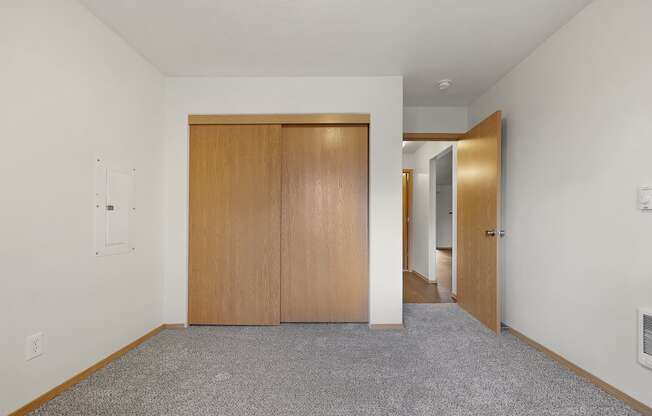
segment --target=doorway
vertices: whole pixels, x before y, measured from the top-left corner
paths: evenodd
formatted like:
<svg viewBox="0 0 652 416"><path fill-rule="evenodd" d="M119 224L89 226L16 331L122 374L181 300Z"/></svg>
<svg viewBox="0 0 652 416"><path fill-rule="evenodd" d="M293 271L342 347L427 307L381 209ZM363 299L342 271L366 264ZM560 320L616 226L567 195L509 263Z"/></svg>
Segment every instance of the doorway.
<svg viewBox="0 0 652 416"><path fill-rule="evenodd" d="M447 303L455 301L451 290L452 270L452 218L453 214L452 203L453 198L452 191L453 170L452 161L454 142L440 142L430 141L411 142L405 141L403 149L403 250L403 297L404 303ZM444 230L437 231L446 221L439 221L438 216L443 209L448 219L448 233ZM447 202L442 205L439 184L448 184ZM440 279L444 279L445 284L440 284ZM442 241L447 237L449 242ZM438 238L442 243L438 245Z"/></svg>
<svg viewBox="0 0 652 416"><path fill-rule="evenodd" d="M430 214L435 218L434 242L435 264L435 273L437 284L450 291L454 289L452 283L454 247L453 243L454 233L453 225L454 221L454 193L453 180L454 176L453 167L453 144L432 159L431 171L435 170L435 178L430 179L434 182L435 189L433 205L436 211Z"/></svg>
<svg viewBox="0 0 652 416"><path fill-rule="evenodd" d="M420 294L448 291L464 310L495 332L500 332L501 316L500 240L506 234L501 228L501 188L502 116L499 110L465 133L405 133L403 147L403 169L414 169L412 200L408 201L412 210L408 230L408 271L404 273L404 303L419 302L418 298L409 292L415 287L413 278L422 278ZM431 296L427 302L441 302ZM422 285L434 285L436 290Z"/></svg>

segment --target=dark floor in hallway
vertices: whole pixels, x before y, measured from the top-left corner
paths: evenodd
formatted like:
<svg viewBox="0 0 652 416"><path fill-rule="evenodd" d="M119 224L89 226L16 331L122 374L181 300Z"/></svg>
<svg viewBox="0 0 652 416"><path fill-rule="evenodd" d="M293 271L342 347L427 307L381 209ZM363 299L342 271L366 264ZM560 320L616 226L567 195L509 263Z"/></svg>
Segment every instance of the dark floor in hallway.
<svg viewBox="0 0 652 416"><path fill-rule="evenodd" d="M403 271L403 303L449 303L453 302L451 295L451 291L440 285L426 282L424 279L412 272Z"/></svg>
<svg viewBox="0 0 652 416"><path fill-rule="evenodd" d="M452 249L448 248L437 248L436 253L436 273L438 285L449 290L453 289L452 288Z"/></svg>

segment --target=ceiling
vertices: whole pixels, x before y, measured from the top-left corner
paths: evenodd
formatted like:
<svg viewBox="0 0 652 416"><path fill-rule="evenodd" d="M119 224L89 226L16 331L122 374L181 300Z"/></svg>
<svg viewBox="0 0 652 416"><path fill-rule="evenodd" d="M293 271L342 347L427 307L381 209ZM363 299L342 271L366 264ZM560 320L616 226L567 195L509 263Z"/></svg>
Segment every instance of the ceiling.
<svg viewBox="0 0 652 416"><path fill-rule="evenodd" d="M409 106L447 106L466 105L485 91L586 5L589 0L277 0L81 0L89 9L164 73L171 76L369 76L404 75L404 105ZM444 94L435 85L442 78L452 78L453 86Z"/></svg>

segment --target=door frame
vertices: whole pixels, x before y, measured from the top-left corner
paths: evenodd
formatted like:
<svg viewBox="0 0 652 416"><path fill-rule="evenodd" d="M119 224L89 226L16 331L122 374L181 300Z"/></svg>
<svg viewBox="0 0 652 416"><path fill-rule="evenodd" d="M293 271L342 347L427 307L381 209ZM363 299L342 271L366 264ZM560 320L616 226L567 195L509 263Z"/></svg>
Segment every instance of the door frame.
<svg viewBox="0 0 652 416"><path fill-rule="evenodd" d="M215 125L228 124L281 124L285 125L294 124L370 124L370 114L348 113L324 113L322 114L240 114L212 115L208 114L200 115L192 114L188 116L188 124L192 125L211 124Z"/></svg>
<svg viewBox="0 0 652 416"><path fill-rule="evenodd" d="M459 286L459 276L457 276L457 272L459 260L457 254L457 240L456 231L459 227L457 223L457 180L456 176L457 164L457 145L453 144L453 173L454 177L453 182L453 209L454 213L453 224L454 229L453 244L453 271L452 276L453 280L452 285L454 290L452 294L453 299L457 301L457 289ZM454 142L462 140L476 126L471 126L467 132L459 133L425 132L421 133L405 132L403 136L403 141L449 141ZM501 322L502 300L502 272L501 261L502 257L500 240L498 240L497 251L497 264L496 275L498 327ZM497 197L498 211L501 212L502 195L499 182L499 188ZM502 121L502 113L497 111L486 118L484 121L493 117L498 117ZM500 213L497 223L500 228L502 220ZM499 328L492 328L492 329L499 333ZM501 154L499 154L499 163L502 163L501 158ZM500 168L502 172L502 164Z"/></svg>
<svg viewBox="0 0 652 416"><path fill-rule="evenodd" d="M190 166L190 125L222 125L247 124L313 125L366 125L368 129L368 141L371 128L370 113L297 113L295 114L189 114L187 122L187 156L188 170ZM185 307L186 315L184 327L189 327L190 306L189 299L189 287L190 265L189 261L190 245L187 243L185 255L186 280L185 278L186 303ZM370 280L370 232L369 227L370 205L368 202L367 207L367 285L368 289L367 298L368 305L371 305L370 292L371 287ZM370 143L368 143L367 150L368 161L367 166L367 191L368 199L370 194L369 161ZM186 216L186 241L190 241L190 214L189 209ZM186 175L186 184L188 191L190 188L189 169ZM189 190L186 196L186 203L188 208L190 195Z"/></svg>
<svg viewBox="0 0 652 416"><path fill-rule="evenodd" d="M456 141L461 139L466 133L438 133L434 132L428 133L411 133L407 132L403 134L403 141Z"/></svg>
<svg viewBox="0 0 652 416"><path fill-rule="evenodd" d="M406 189L403 189L402 195L404 195L404 199L403 203L408 206L403 208L403 224L404 228L403 233L403 251L404 271L410 271L410 266L409 259L410 261L411 239L410 241L411 234L410 230L411 226L412 210L412 199L414 175L414 169L403 169L401 173L407 175L407 180Z"/></svg>

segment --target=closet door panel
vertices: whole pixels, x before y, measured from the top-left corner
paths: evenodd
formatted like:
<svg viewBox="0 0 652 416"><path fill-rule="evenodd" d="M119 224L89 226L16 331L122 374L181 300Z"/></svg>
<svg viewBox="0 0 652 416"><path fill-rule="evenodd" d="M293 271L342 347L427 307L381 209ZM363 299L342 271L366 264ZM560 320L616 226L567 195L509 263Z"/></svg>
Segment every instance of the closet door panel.
<svg viewBox="0 0 652 416"><path fill-rule="evenodd" d="M284 126L282 134L282 184L281 293L281 322L368 322L368 126L352 126Z"/></svg>
<svg viewBox="0 0 652 416"><path fill-rule="evenodd" d="M190 129L189 272L189 324L270 325L279 323L280 303L281 133L281 125L193 125Z"/></svg>

